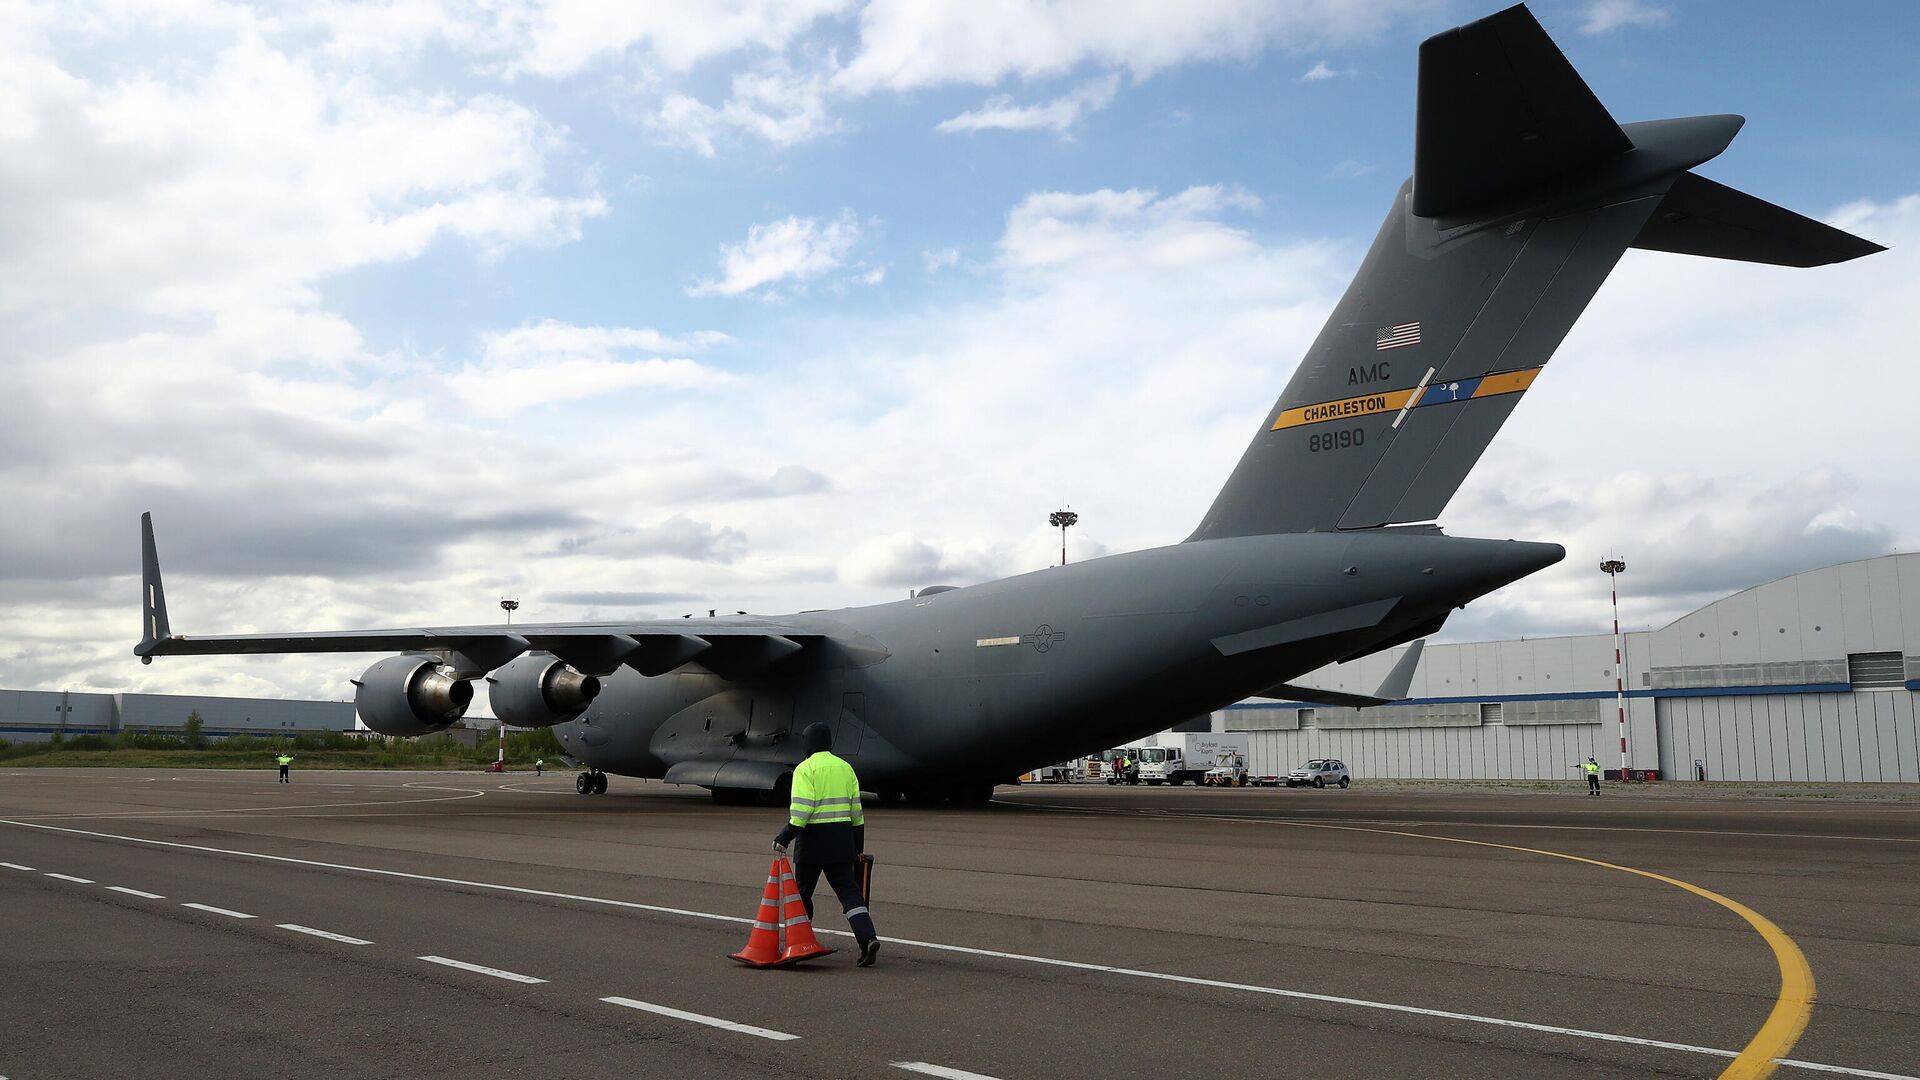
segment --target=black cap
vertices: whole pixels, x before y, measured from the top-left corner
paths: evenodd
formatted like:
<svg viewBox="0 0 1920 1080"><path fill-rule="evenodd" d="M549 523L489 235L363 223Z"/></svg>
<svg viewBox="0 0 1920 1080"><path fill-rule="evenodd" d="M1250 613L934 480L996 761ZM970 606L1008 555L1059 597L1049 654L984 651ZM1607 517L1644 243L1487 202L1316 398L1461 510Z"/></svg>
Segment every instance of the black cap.
<svg viewBox="0 0 1920 1080"><path fill-rule="evenodd" d="M803 742L806 753L810 755L816 753L830 751L832 746L832 735L831 730L825 723L812 723L803 732Z"/></svg>

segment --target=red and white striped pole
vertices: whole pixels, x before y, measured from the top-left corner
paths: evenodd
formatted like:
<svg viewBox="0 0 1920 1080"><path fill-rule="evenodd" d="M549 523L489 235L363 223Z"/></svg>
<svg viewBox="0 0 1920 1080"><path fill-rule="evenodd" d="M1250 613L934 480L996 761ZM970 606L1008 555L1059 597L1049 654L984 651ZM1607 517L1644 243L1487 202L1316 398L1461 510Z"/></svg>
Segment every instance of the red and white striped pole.
<svg viewBox="0 0 1920 1080"><path fill-rule="evenodd" d="M1600 563L1600 569L1609 575L1613 610L1613 630L1615 649L1616 700L1619 727L1621 763L1619 778L1621 783L1629 782L1628 731L1624 700L1624 655L1618 615L1617 574L1627 569L1624 561L1617 558L1610 558Z"/></svg>

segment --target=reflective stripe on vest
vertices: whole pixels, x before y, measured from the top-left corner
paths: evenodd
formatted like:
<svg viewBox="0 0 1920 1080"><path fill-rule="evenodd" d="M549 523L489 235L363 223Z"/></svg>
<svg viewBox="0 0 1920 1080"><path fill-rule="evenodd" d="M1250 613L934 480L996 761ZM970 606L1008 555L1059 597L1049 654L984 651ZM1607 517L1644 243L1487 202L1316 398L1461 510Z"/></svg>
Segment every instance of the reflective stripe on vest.
<svg viewBox="0 0 1920 1080"><path fill-rule="evenodd" d="M851 765L829 752L824 751L810 756L797 767L793 776L789 824L803 828L811 824L846 823L857 825L864 824L857 777Z"/></svg>

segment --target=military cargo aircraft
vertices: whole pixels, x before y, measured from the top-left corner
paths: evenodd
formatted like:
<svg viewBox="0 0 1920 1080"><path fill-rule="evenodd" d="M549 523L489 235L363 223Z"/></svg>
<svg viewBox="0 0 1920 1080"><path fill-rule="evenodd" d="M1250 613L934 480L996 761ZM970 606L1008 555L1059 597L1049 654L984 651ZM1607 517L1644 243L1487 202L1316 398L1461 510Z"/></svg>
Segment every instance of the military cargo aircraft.
<svg viewBox="0 0 1920 1080"><path fill-rule="evenodd" d="M1028 769L1114 746L1252 695L1366 706L1405 696L1422 638L1439 629L1454 609L1563 558L1558 544L1449 537L1434 522L1627 247L1807 268L1881 251L1877 245L1709 180L1691 170L1721 153L1744 123L1730 114L1617 124L1523 5L1429 38L1420 48L1414 163L1357 275L1198 526L1183 542L964 587L929 587L898 603L781 616L199 636L171 633L150 517L144 515L143 657L298 652L391 652L356 680L358 713L371 730L401 737L437 731L461 719L485 677L495 714L514 727L551 726L582 763L581 792L605 792L608 773L706 786L723 800L778 797L802 753L799 731L823 721L876 796L977 801ZM1288 683L1307 671L1413 642L1377 695L1334 694Z"/></svg>

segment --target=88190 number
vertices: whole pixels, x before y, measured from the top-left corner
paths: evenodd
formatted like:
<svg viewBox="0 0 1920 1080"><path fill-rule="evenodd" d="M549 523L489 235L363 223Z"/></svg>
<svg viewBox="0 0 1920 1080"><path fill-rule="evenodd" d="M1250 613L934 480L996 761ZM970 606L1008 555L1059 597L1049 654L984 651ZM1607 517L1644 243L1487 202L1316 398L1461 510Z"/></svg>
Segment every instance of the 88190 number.
<svg viewBox="0 0 1920 1080"><path fill-rule="evenodd" d="M1329 450L1346 449L1364 445L1365 433L1363 428L1352 428L1309 434L1308 450L1315 453Z"/></svg>

